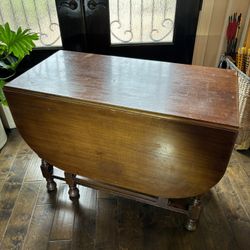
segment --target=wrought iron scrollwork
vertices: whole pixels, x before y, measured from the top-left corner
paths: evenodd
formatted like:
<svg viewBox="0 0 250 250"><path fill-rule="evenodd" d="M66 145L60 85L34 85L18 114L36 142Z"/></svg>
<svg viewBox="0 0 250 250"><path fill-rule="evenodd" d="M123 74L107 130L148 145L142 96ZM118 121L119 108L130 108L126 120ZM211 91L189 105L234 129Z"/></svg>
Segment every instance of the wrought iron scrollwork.
<svg viewBox="0 0 250 250"><path fill-rule="evenodd" d="M164 12L164 18L162 22L161 21L161 25L164 29L165 27L165 32L160 32L160 30L155 28L154 27L155 9L155 0L153 0L152 9L152 17L150 39L151 37L152 41L159 42L165 39L172 31L174 26L174 21L169 18L166 17L166 13L168 9L167 5L167 1L165 1ZM162 35L158 38L155 38L158 36L156 35ZM168 22L168 26L167 24Z"/></svg>
<svg viewBox="0 0 250 250"><path fill-rule="evenodd" d="M121 1L117 0L117 20L112 21L110 24L111 33L114 37L120 41L125 43L129 43L133 38L132 27L132 7L131 0L129 0L130 2L130 10L129 14L130 18L130 22L129 29L123 31L124 36L123 38L119 37L115 32L115 26L116 24L116 29L118 29L118 30L122 28L120 17L120 10L119 6L120 2ZM129 36L126 38L127 34Z"/></svg>
<svg viewBox="0 0 250 250"><path fill-rule="evenodd" d="M38 32L40 39L41 44L42 44L47 47L54 45L60 38L60 36L57 36L56 40L55 38L53 42L49 43L48 43L45 41L43 41L47 38L48 38L49 35L45 33L39 32ZM53 32L55 32L55 29L52 27L54 26L58 27L59 30L59 24L57 23L52 23L49 25L49 29Z"/></svg>
<svg viewBox="0 0 250 250"><path fill-rule="evenodd" d="M117 13L115 18L114 14L110 12L109 14L113 16L110 23L111 37L112 42L112 37L116 39L114 43L139 43L162 42L171 41L173 35L175 12L176 0L161 0L160 5L157 1L157 7L155 0L141 0L140 2L137 0L130 0L126 2L122 2L119 0L111 0L110 3L110 11ZM127 13L127 18L121 18L121 9ZM151 25L151 29L147 27L148 24Z"/></svg>
<svg viewBox="0 0 250 250"><path fill-rule="evenodd" d="M60 40L60 31L57 16L55 2L50 0L15 0L19 4L14 4L14 0L10 0L8 1L0 1L0 23L4 23L8 21L12 29L16 29L20 26L27 28L34 32L38 33L40 38L36 43L37 47L45 46L49 47L54 45L59 46L61 45ZM70 0L68 1L63 1L60 7L67 7L71 9L74 9L78 7L78 4L76 0ZM33 13L32 15L29 13Z"/></svg>

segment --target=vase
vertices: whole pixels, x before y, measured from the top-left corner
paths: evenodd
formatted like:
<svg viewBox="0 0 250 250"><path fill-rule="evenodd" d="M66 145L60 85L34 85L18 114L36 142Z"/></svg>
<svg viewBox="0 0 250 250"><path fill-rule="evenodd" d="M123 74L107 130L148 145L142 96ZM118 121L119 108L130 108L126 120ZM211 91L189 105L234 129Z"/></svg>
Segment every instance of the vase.
<svg viewBox="0 0 250 250"><path fill-rule="evenodd" d="M7 140L7 136L1 120L0 118L0 149L2 149L2 148L5 144Z"/></svg>
<svg viewBox="0 0 250 250"><path fill-rule="evenodd" d="M10 110L8 106L4 105L1 104L0 107L0 116L2 120L2 122L5 128L9 129L13 129L17 127L16 126Z"/></svg>

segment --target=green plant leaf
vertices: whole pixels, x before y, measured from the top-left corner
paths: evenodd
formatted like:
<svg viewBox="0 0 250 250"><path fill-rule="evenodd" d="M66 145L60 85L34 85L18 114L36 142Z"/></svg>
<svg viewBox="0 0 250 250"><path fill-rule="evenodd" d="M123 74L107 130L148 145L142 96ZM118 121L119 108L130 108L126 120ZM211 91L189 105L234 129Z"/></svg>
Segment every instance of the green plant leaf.
<svg viewBox="0 0 250 250"><path fill-rule="evenodd" d="M0 88L3 88L5 84L5 80L4 82L1 78L0 81Z"/></svg>
<svg viewBox="0 0 250 250"><path fill-rule="evenodd" d="M0 41L0 56L6 51L7 47L7 45Z"/></svg>
<svg viewBox="0 0 250 250"><path fill-rule="evenodd" d="M9 24L7 23L4 25L0 25L0 55L4 54L3 51L5 51L5 57L6 56L13 54L18 60L19 61L23 59L26 55L30 54L30 53L35 46L35 45L33 41L38 39L39 38L37 34L36 33L32 33L29 29L25 29L24 32L20 26L16 32L15 32L11 30Z"/></svg>

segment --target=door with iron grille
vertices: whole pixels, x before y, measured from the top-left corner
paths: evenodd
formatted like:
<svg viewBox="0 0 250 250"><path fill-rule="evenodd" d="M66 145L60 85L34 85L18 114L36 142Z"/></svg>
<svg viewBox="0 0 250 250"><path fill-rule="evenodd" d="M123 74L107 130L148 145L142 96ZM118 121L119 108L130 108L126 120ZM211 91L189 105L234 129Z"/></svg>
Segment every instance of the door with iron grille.
<svg viewBox="0 0 250 250"><path fill-rule="evenodd" d="M58 11L63 43L65 48L80 50L87 52L131 57L183 63L192 63L192 58L196 31L199 13L202 4L202 0L74 0L66 1L57 0ZM78 34L78 39L69 35L73 32ZM78 17L73 13L78 11ZM66 4L68 4L67 10L65 10ZM74 22L73 26L70 22Z"/></svg>

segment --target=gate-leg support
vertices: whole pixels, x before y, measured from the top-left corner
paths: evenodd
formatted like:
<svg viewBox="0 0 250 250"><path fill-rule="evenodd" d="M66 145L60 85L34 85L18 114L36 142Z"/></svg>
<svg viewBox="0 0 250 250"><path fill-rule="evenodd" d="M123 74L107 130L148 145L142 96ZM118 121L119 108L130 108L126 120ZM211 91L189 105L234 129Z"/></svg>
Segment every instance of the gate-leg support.
<svg viewBox="0 0 250 250"><path fill-rule="evenodd" d="M198 221L200 216L201 208L201 202L200 197L195 197L192 202L189 206L189 211L187 223L186 222L185 228L189 231L194 231L196 230Z"/></svg>
<svg viewBox="0 0 250 250"><path fill-rule="evenodd" d="M69 186L69 190L68 192L70 199L75 199L80 197L79 193L79 189L76 186L76 179L75 181L76 176L77 175L73 174L65 172L65 174L64 172L66 182Z"/></svg>
<svg viewBox="0 0 250 250"><path fill-rule="evenodd" d="M42 159L41 168L42 173L44 178L46 179L47 183L47 188L48 192L52 192L52 191L56 190L56 184L53 178L53 165L49 164L46 160Z"/></svg>

